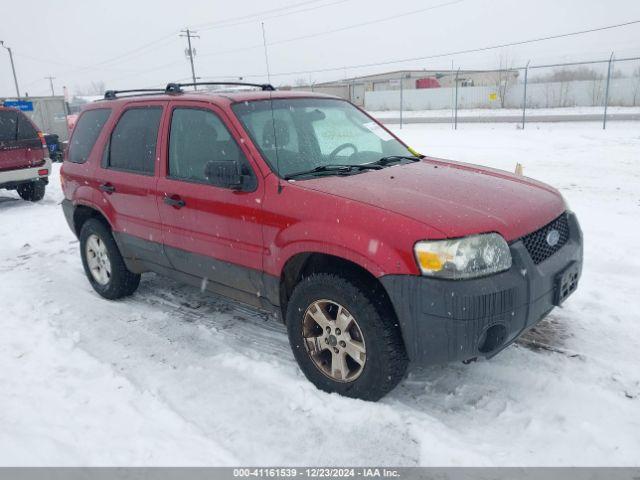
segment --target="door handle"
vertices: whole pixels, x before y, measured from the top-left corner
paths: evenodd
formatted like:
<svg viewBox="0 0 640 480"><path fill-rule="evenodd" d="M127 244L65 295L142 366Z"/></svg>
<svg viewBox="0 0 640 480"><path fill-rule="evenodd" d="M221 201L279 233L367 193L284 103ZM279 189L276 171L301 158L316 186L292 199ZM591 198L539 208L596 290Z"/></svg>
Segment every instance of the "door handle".
<svg viewBox="0 0 640 480"><path fill-rule="evenodd" d="M174 195L175 196L165 196L163 202L164 200L164 203L173 207L179 209L185 206L186 204L187 203L178 196Z"/></svg>
<svg viewBox="0 0 640 480"><path fill-rule="evenodd" d="M108 183L104 183L105 184L101 184L99 187L100 190L107 193L108 194L114 193L116 189L115 188L112 184Z"/></svg>

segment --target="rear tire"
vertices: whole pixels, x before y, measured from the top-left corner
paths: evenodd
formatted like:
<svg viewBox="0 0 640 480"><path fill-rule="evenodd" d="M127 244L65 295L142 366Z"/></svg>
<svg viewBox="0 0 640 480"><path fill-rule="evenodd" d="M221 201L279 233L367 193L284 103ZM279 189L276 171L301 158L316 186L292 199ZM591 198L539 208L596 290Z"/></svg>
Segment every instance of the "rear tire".
<svg viewBox="0 0 640 480"><path fill-rule="evenodd" d="M42 200L45 194L46 187L46 183L42 180L39 180L32 182L18 185L16 189L19 195L22 199L27 201L36 202Z"/></svg>
<svg viewBox="0 0 640 480"><path fill-rule="evenodd" d="M392 390L400 381L406 372L408 361L400 330L391 307L380 301L380 292L373 292L359 286L357 281L344 279L336 274L313 274L304 279L295 287L287 307L286 316L289 339L295 358L306 377L319 389L369 401L376 401Z"/></svg>
<svg viewBox="0 0 640 480"><path fill-rule="evenodd" d="M90 218L83 224L80 234L80 247L83 266L88 279L95 291L103 297L112 300L132 295L139 286L141 275L130 272L126 266L109 228L98 219Z"/></svg>

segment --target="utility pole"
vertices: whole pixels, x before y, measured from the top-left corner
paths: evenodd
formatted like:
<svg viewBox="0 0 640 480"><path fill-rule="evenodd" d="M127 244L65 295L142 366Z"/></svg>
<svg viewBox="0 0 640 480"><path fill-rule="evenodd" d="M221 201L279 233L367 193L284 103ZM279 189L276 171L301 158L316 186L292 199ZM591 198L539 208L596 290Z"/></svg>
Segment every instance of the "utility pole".
<svg viewBox="0 0 640 480"><path fill-rule="evenodd" d="M195 32L187 28L181 31L182 33L179 37L187 37L188 47L185 52L188 57L189 57L191 68L193 83L196 84L196 77L194 65L194 57L196 52L192 47L191 38L201 38L197 35L193 35L198 32ZM194 89L197 90L197 86L194 85Z"/></svg>
<svg viewBox="0 0 640 480"><path fill-rule="evenodd" d="M55 96L53 81L56 77L50 76L46 76L48 77L44 77L44 78L49 80L51 91L51 95L54 96Z"/></svg>
<svg viewBox="0 0 640 480"><path fill-rule="evenodd" d="M12 52L11 48L4 45L4 41L0 40L0 46L1 46L7 50L8 50L9 55L13 74L15 86L17 96L18 100L20 98L20 94L16 72L13 59Z"/></svg>

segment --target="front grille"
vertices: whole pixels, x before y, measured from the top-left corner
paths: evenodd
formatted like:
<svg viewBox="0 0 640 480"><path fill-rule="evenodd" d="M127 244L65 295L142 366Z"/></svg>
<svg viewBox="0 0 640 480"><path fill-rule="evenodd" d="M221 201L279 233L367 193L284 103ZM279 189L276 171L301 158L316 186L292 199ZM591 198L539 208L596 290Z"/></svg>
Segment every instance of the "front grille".
<svg viewBox="0 0 640 480"><path fill-rule="evenodd" d="M542 262L558 251L567 241L569 237L569 228L567 214L563 213L562 215L538 230L527 235L521 238L534 263L538 264ZM547 242L547 236L551 230L557 230L559 234L558 242L552 246Z"/></svg>

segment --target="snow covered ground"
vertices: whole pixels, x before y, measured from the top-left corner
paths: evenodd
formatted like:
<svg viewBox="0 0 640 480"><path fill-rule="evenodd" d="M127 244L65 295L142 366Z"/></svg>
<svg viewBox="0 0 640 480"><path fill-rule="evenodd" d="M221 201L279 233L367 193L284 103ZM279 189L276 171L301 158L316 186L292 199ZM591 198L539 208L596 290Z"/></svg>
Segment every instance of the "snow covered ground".
<svg viewBox="0 0 640 480"><path fill-rule="evenodd" d="M527 116L533 117L538 116L569 116L596 115L602 115L603 111L603 107L564 107L562 108L528 108L526 111ZM479 108L475 109L458 109L458 117L485 117L522 115L522 109L502 108ZM452 116L452 109L437 109L433 110L416 110L418 111L405 110L403 113L404 118L428 118L432 117L443 118L447 118ZM608 109L608 114L640 114L640 107L622 107L610 106ZM398 118L400 114L398 110L392 111L370 111L371 115L382 120L389 118Z"/></svg>
<svg viewBox="0 0 640 480"><path fill-rule="evenodd" d="M230 465L337 464L360 465L640 465L640 296L637 289L640 261L637 251L640 234L640 124L619 122L603 133L594 123L532 125L523 132L510 125L472 124L454 131L445 125L411 125L398 132L414 147L425 153L513 170L516 161L524 165L525 174L559 187L581 220L585 237L585 267L580 288L562 309L556 309L534 333L489 361L434 367L412 373L396 390L376 405L318 392L300 373L289 350L284 328L278 323L213 296L153 275L146 275L137 294L122 302L108 302L95 295L83 274L76 241L63 219L57 167L44 201L36 205L23 202L12 192L0 192L0 465Z"/></svg>

